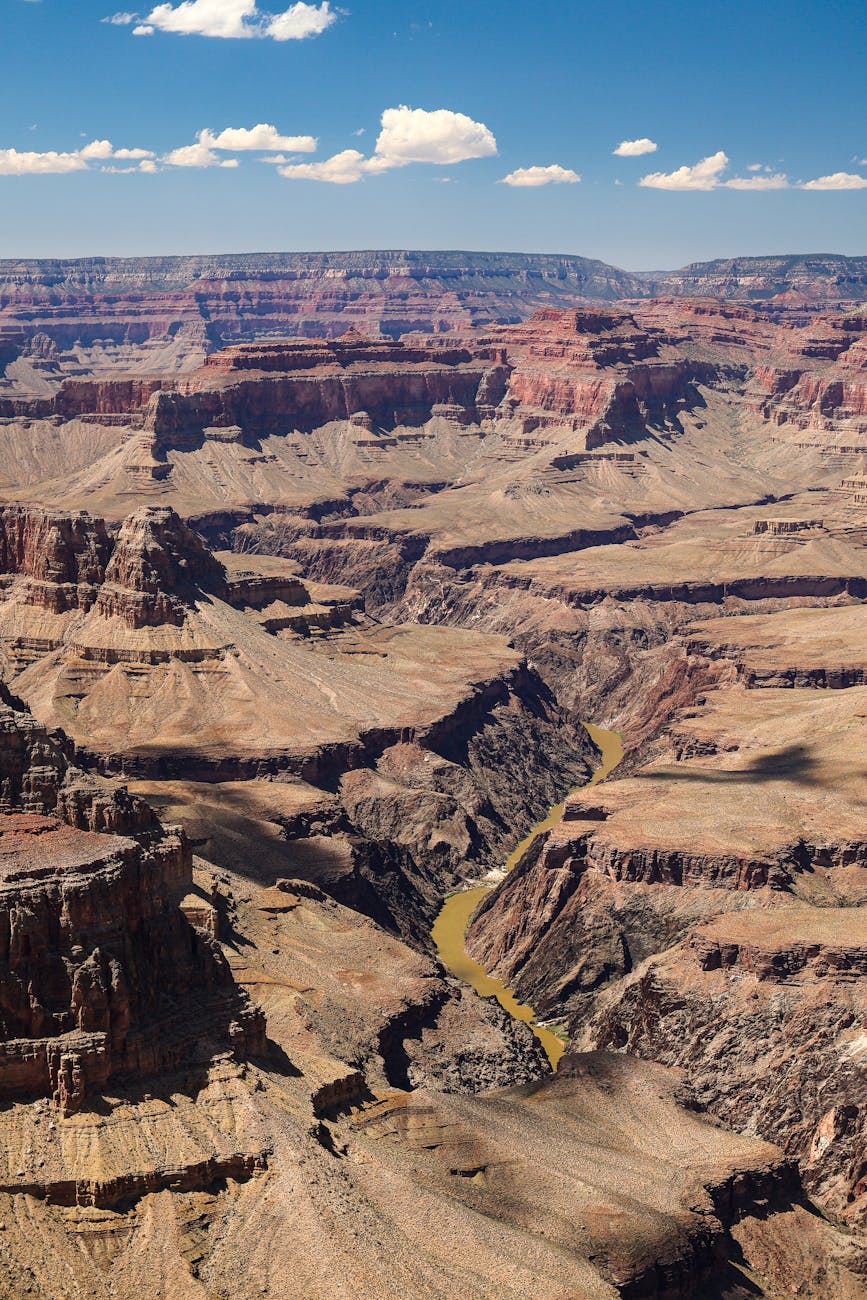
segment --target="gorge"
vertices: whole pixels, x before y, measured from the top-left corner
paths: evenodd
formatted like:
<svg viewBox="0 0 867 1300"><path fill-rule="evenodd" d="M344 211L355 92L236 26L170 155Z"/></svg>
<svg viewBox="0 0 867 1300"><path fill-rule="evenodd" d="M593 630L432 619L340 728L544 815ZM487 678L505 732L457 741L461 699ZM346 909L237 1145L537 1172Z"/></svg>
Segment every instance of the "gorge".
<svg viewBox="0 0 867 1300"><path fill-rule="evenodd" d="M865 1116L867 848L867 326L864 259L744 259L637 277L579 258L394 253L0 264L0 1274L0 1293L83 1297L283 1295L407 1297L860 1297L867 1277Z"/></svg>

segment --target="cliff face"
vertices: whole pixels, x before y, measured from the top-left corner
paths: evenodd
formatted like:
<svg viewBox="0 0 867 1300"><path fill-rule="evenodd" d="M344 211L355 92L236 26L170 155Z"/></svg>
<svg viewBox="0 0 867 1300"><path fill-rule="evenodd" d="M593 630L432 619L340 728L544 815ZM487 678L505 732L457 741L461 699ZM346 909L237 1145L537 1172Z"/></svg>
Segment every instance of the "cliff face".
<svg viewBox="0 0 867 1300"><path fill-rule="evenodd" d="M539 680L504 639L445 629L379 628L365 623L357 592L302 580L295 565L277 558L225 556L225 565L172 510L150 506L129 517L111 538L101 521L78 515L72 520L84 538L105 538L99 568L86 569L86 584L50 583L34 595L28 575L10 571L0 584L0 648L15 682L47 727L63 727L102 773L200 782L262 782L309 782L341 796L326 822L321 850L312 856L308 874L335 896L424 945L442 893L471 862L477 871L492 861L516 821L529 825L538 803L556 800L584 771L589 746ZM295 875L293 841L302 837L289 826L280 826L277 872ZM507 772L527 752L541 758L517 794ZM54 536L48 513L35 510L29 527L13 519L29 537ZM37 791L42 778L36 766L24 784ZM55 532L71 527L70 517L60 515ZM249 867L255 874L262 866L253 853Z"/></svg>
<svg viewBox="0 0 867 1300"><path fill-rule="evenodd" d="M583 307L569 313L550 308L539 310L527 323L478 331L473 337L475 346L507 358L512 369L498 416L512 416L524 434L548 428L588 430L587 448L645 433L647 425L662 422L692 395L694 383L713 374L713 368L682 358L657 326L640 326L634 316L622 310Z"/></svg>
<svg viewBox="0 0 867 1300"><path fill-rule="evenodd" d="M562 823L537 843L479 910L470 928L469 951L542 1013L568 1022L575 1042L643 1055L682 1068L698 1102L731 1125L778 1142L799 1161L808 1187L832 1212L859 1222L865 1213L863 1151L863 959L856 937L863 932L867 879L867 844L860 807L864 689L847 675L846 662L863 660L864 609L857 606L716 619L695 627L685 645L693 663L691 689L674 699L664 679L656 686L665 702L667 730L652 760L633 763L633 774L569 798Z"/></svg>
<svg viewBox="0 0 867 1300"><path fill-rule="evenodd" d="M264 1023L236 989L217 947L186 921L179 904L192 888L191 852L183 836L164 832L145 803L87 780L72 765L64 740L49 736L5 689L0 704L0 750L3 776L0 821L0 1094L4 1099L49 1096L64 1115L79 1109L87 1096L117 1077L136 1080L179 1067L206 1066L214 1053L232 1046L240 1052L264 1050Z"/></svg>
<svg viewBox="0 0 867 1300"><path fill-rule="evenodd" d="M129 628L183 623L186 605L201 591L223 592L225 588L225 571L200 538L170 510L155 508L131 516L120 529L96 601L97 612L108 619L117 614Z"/></svg>
<svg viewBox="0 0 867 1300"><path fill-rule="evenodd" d="M864 259L836 256L745 258L695 264L664 275L633 275L593 260L572 256L397 251L317 254L258 254L202 257L0 262L0 321L10 336L34 322L45 335L62 342L114 337L136 342L168 329L205 327L226 338L285 333L315 336L341 334L348 323L393 333L522 318L554 299L565 305L580 299L616 299L668 295L792 301L805 304L827 301L863 301L867 295Z"/></svg>
<svg viewBox="0 0 867 1300"><path fill-rule="evenodd" d="M821 1202L854 1226L867 1220L867 1169L863 1157L867 1123L863 1095L863 1045L859 1031L864 1015L863 909L831 917L821 910L797 909L772 917L760 911L740 913L698 928L660 957L643 962L610 1000L605 999L586 1029L593 1041L684 1068L698 1102L733 1127L760 1132L798 1156L806 1188ZM761 1043L762 1069L755 1068L755 1044Z"/></svg>
<svg viewBox="0 0 867 1300"><path fill-rule="evenodd" d="M658 277L641 277L653 285L653 293L672 293L684 296L711 296L726 299L779 302L780 306L809 306L819 302L840 301L863 302L867 296L867 258L817 254L808 256L795 255L725 259L693 264Z"/></svg>
<svg viewBox="0 0 867 1300"><path fill-rule="evenodd" d="M424 424L439 414L466 426L490 418L507 389L509 369L502 349L446 347L433 340L429 346L383 343L351 333L333 342L240 345L217 352L188 377L153 377L143 381L66 379L53 400L52 411L63 420L105 421L143 430L151 457L162 459L170 449L198 450L202 438L253 445L262 437L311 431L335 421L350 421L358 441L375 447L379 431ZM169 465L151 472L156 479L172 472ZM33 414L42 413L43 398L32 403Z"/></svg>
<svg viewBox="0 0 867 1300"><path fill-rule="evenodd" d="M0 332L15 342L39 334L65 350L74 344L113 343L145 356L157 345L174 340L182 355L196 356L225 342L288 336L337 337L352 325L367 333L396 336L414 329L440 332L495 320L519 320L553 299L567 306L586 298L617 298L642 292L639 279L615 268L581 257L463 253L364 252L341 254L260 254L209 257L0 262Z"/></svg>
<svg viewBox="0 0 867 1300"><path fill-rule="evenodd" d="M27 589L32 602L58 614L74 609L87 608L94 598L97 585L103 581L111 545L103 520L94 521L87 513L44 512L11 506L0 507L0 573L6 575L7 586L11 579L19 579Z"/></svg>

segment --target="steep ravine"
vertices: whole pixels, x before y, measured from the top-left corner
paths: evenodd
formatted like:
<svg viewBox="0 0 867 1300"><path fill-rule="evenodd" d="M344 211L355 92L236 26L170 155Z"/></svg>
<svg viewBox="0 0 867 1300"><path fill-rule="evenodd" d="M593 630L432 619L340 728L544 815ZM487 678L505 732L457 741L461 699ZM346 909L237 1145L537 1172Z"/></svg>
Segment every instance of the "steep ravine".
<svg viewBox="0 0 867 1300"><path fill-rule="evenodd" d="M481 964L473 960L466 948L466 934L473 915L492 889L493 884L482 884L454 894L447 898L432 928L431 934L440 959L452 975L471 987L483 998L493 998L515 1019L528 1024L544 1048L552 1067L556 1069L566 1046L566 1040L539 1021L532 1007L521 1002L506 985L490 976ZM602 759L589 781L580 789L589 789L606 778L623 759L623 739L618 733L584 724ZM490 880L504 879L515 866L537 849L542 837L562 820L566 804L565 800L551 808L547 814L510 854L501 872L490 872Z"/></svg>

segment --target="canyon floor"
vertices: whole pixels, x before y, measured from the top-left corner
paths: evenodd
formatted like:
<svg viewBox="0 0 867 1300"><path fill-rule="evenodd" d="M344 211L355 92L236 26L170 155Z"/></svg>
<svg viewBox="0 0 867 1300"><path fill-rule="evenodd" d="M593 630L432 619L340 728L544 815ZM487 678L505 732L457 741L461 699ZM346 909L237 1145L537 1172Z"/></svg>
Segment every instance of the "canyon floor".
<svg viewBox="0 0 867 1300"><path fill-rule="evenodd" d="M378 267L352 254L336 290L330 264L248 266L243 310L211 263L108 267L87 279L71 266L3 268L0 323L0 1294L116 1300L141 1295L359 1297L861 1297L867 1284L867 653L867 312L822 271L772 258L751 270L764 296L752 302L734 264L711 264L694 277L708 295L687 297L676 275L651 285L576 258L570 267L463 261ZM483 880L491 887L470 921L466 950L567 1042L555 1073L532 1029L448 974L430 935L445 896ZM586 722L620 733L625 757L605 782L585 788L600 759ZM562 819L533 838L505 876L508 854L565 797Z"/></svg>

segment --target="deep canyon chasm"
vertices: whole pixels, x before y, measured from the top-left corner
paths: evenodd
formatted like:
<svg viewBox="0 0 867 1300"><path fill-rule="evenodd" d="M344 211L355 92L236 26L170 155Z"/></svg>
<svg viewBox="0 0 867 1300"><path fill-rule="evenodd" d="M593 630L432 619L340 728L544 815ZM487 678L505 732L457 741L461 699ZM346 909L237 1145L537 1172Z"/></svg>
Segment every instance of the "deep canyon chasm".
<svg viewBox="0 0 867 1300"><path fill-rule="evenodd" d="M0 264L0 1294L81 1297L285 1295L322 1296L861 1297L867 1278L865 1112L867 637L867 324L860 259L741 259L643 280L588 261L453 254ZM447 895L474 903L458 948L566 1043L555 1073L531 1028L441 965L431 931ZM584 720L623 737L623 758L605 781L587 784L601 757Z"/></svg>

